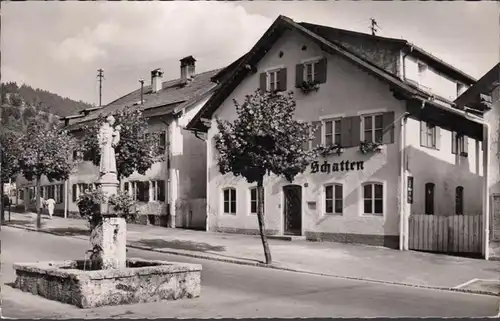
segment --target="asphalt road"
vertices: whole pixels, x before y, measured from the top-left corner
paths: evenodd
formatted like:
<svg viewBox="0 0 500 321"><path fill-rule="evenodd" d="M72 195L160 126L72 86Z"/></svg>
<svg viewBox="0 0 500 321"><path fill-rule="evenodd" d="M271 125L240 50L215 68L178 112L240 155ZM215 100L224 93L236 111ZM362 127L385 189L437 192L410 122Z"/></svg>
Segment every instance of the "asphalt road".
<svg viewBox="0 0 500 321"><path fill-rule="evenodd" d="M491 316L498 314L498 297L408 287L347 280L212 261L131 249L127 252L129 257L196 263L203 264L201 297L196 299L100 308L85 310L25 293L4 285L14 281L15 275L11 265L15 262L23 262L51 260L82 259L88 244L84 241L67 237L56 236L6 227L2 227L0 237L2 244L2 313L4 317L21 318L58 318L85 317L89 318L180 317L203 318L226 317L372 317L380 316L395 317L414 316L456 317Z"/></svg>

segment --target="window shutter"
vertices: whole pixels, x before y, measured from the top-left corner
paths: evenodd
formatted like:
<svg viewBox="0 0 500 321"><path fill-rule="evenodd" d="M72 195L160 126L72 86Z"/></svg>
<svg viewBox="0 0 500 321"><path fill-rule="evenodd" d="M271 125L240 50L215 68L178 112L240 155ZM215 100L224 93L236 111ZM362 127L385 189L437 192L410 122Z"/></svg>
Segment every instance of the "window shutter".
<svg viewBox="0 0 500 321"><path fill-rule="evenodd" d="M341 119L341 146L345 148L350 147L351 147L351 135L352 117L346 117Z"/></svg>
<svg viewBox="0 0 500 321"><path fill-rule="evenodd" d="M72 201L75 203L77 200L77 186L78 185L74 184L72 186Z"/></svg>
<svg viewBox="0 0 500 321"><path fill-rule="evenodd" d="M394 143L394 120L395 116L394 112L387 112L383 114L383 127L385 131L383 134L383 138L382 140L383 144L389 144Z"/></svg>
<svg viewBox="0 0 500 321"><path fill-rule="evenodd" d="M312 122L312 125L317 128L314 133L315 136L312 142L312 148L314 148L321 144L322 138L322 123L319 121L314 121L316 122Z"/></svg>
<svg viewBox="0 0 500 321"><path fill-rule="evenodd" d="M296 85L295 83L296 88L300 88L299 87L303 82L303 75L304 65L302 64L297 64L296 67Z"/></svg>
<svg viewBox="0 0 500 321"><path fill-rule="evenodd" d="M326 58L322 58L317 62L315 64L315 70L317 74L317 79L315 80L319 83L325 83L327 78L327 60Z"/></svg>
<svg viewBox="0 0 500 321"><path fill-rule="evenodd" d="M452 154L457 154L457 133L453 131L452 134L452 143L451 141L452 145Z"/></svg>
<svg viewBox="0 0 500 321"><path fill-rule="evenodd" d="M278 90L281 91L286 91L287 89L287 69L285 68L283 68L278 71L278 78L279 86Z"/></svg>
<svg viewBox="0 0 500 321"><path fill-rule="evenodd" d="M361 141L361 116L357 116L355 117L351 117L351 130L350 134L351 138L351 142L350 147L357 146L359 146Z"/></svg>
<svg viewBox="0 0 500 321"><path fill-rule="evenodd" d="M440 127L436 126L435 127L436 141L436 145L435 147L438 151L440 148L440 142L441 136Z"/></svg>
<svg viewBox="0 0 500 321"><path fill-rule="evenodd" d="M266 92L267 90L267 73L261 73L260 76L260 87L259 87L262 93Z"/></svg>
<svg viewBox="0 0 500 321"><path fill-rule="evenodd" d="M469 141L467 136L464 135L463 138L464 149L463 151L467 153L469 152L469 148L468 145Z"/></svg>
<svg viewBox="0 0 500 321"><path fill-rule="evenodd" d="M427 146L426 133L426 123L424 121L420 121L420 145L423 146Z"/></svg>

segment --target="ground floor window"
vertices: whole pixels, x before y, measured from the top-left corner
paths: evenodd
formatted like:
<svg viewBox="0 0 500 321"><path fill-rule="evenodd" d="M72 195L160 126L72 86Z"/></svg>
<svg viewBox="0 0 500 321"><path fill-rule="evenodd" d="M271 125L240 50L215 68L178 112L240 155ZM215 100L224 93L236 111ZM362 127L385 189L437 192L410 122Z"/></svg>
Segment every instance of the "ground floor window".
<svg viewBox="0 0 500 321"><path fill-rule="evenodd" d="M250 189L250 213L253 214L257 214L258 204L258 198L257 187L254 187ZM264 194L262 202L264 203Z"/></svg>
<svg viewBox="0 0 500 321"><path fill-rule="evenodd" d="M227 188L223 190L223 194L224 212L226 214L236 214L236 189L234 188Z"/></svg>
<svg viewBox="0 0 500 321"><path fill-rule="evenodd" d="M152 193L152 200L157 201L165 201L165 182L166 181L162 180L151 181Z"/></svg>
<svg viewBox="0 0 500 321"><path fill-rule="evenodd" d="M379 183L364 183L363 186L364 214L379 215L383 215L383 184Z"/></svg>
<svg viewBox="0 0 500 321"><path fill-rule="evenodd" d="M78 183L72 185L72 200L75 204L76 203L80 195L85 193L85 191L90 190L91 190L98 187L99 184L91 183Z"/></svg>
<svg viewBox="0 0 500 321"><path fill-rule="evenodd" d="M325 186L325 214L343 214L343 186L340 184L331 184Z"/></svg>
<svg viewBox="0 0 500 321"><path fill-rule="evenodd" d="M124 182L123 189L128 192L128 193L134 201L143 202L155 201L159 201L163 202L166 200L165 185L165 180L155 180L151 181L136 181Z"/></svg>
<svg viewBox="0 0 500 321"><path fill-rule="evenodd" d="M20 200L24 200L24 191L23 189L19 189L18 192L18 199Z"/></svg>
<svg viewBox="0 0 500 321"><path fill-rule="evenodd" d="M435 184L433 183L426 183L425 186L425 214L429 215L433 215L434 213L434 206Z"/></svg>
<svg viewBox="0 0 500 321"><path fill-rule="evenodd" d="M462 186L458 186L457 188L456 186L456 206L455 211L456 209L456 215L463 215L464 213L464 199L463 201L464 193L464 189Z"/></svg>

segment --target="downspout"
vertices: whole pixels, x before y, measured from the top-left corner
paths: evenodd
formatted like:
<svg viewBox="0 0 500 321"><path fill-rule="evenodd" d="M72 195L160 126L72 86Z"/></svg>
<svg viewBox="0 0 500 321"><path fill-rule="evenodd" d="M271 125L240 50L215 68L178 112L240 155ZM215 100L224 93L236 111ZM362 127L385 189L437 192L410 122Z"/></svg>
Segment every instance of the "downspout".
<svg viewBox="0 0 500 321"><path fill-rule="evenodd" d="M399 250L406 250L404 246L406 238L406 235L404 226L406 201L405 198L405 184L406 168L405 164L406 152L405 148L406 146L406 112L400 120L401 129L400 130L400 152L400 181L400 229Z"/></svg>
<svg viewBox="0 0 500 321"><path fill-rule="evenodd" d="M168 121L162 120L163 123L167 126L166 135L166 161L167 167L166 172L166 176L165 197L165 203L167 214L167 218L168 218L173 214L171 213L170 212L170 206L169 202L171 189L170 187L171 181L170 173L171 161L171 141L170 125ZM168 221L167 224L168 226Z"/></svg>

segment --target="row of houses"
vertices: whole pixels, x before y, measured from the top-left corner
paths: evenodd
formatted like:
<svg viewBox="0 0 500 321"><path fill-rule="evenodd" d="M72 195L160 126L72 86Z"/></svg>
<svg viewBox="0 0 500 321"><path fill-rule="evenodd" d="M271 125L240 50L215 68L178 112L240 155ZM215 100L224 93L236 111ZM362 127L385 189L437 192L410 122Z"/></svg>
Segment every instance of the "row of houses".
<svg viewBox="0 0 500 321"><path fill-rule="evenodd" d="M499 112L493 103L499 99L498 77L500 73L498 64L479 81L405 40L387 38L307 23L299 23L280 15L249 52L227 67L197 74L195 66L196 60L191 56L180 60L180 78L164 82L161 69L151 71L151 84L122 97L106 106L62 119L76 136L81 135L82 125L127 106L139 106L150 123L150 132L160 132L165 149L165 161L155 163L145 175L134 174L120 183L140 204L140 223L223 232L258 233L256 214L256 187L241 178L219 174L213 137L217 134L216 118L234 121L236 115L233 99L240 101L255 89L285 91L294 91L297 105L296 119L320 126L309 148L319 145L338 144L342 146L342 153L320 157L291 184L282 178L270 176L265 179L264 214L269 235L302 237L311 240L325 240L380 245L393 248L451 252L475 252L487 257L500 255L497 248L500 235L500 174L497 155ZM76 201L80 192L97 181L98 171L90 162L84 162L66 182L43 182L44 194L55 195L59 212L67 216L77 211ZM34 184L20 177L17 181L19 205L28 204L32 198ZM374 141L381 138L384 144L381 153L361 153L359 146L363 141ZM306 94L299 89L304 81L318 82L319 91Z"/></svg>

